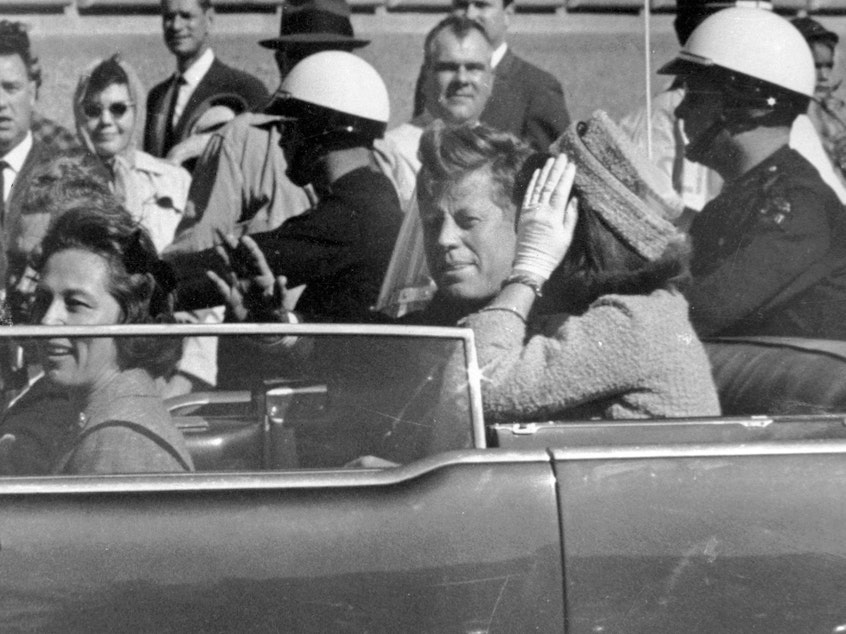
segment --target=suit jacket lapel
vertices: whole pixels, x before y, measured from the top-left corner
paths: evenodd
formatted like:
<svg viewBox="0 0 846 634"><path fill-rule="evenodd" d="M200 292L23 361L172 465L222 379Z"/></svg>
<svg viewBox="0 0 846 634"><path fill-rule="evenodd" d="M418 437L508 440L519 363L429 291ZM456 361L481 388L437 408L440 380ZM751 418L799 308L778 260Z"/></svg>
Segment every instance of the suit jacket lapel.
<svg viewBox="0 0 846 634"><path fill-rule="evenodd" d="M186 123L191 120L191 113L197 106L209 97L219 91L220 83L218 79L223 67L216 57L208 71L202 78L187 102L179 120L173 130L173 143L174 145L182 140L187 132L186 127Z"/></svg>
<svg viewBox="0 0 846 634"><path fill-rule="evenodd" d="M150 153L156 156L163 156L168 134L168 118L172 111L170 107L174 99L177 86L173 76L169 80L166 88L163 92L161 99L155 108L155 119L154 142L155 147L150 148Z"/></svg>
<svg viewBox="0 0 846 634"><path fill-rule="evenodd" d="M9 197L6 203L6 214L3 220L4 236L4 241L8 247L10 229L17 224L17 219L20 214L20 208L27 188L26 186L31 177L33 170L44 160L48 159L46 146L39 142L35 142L27 156L21 169L13 182Z"/></svg>
<svg viewBox="0 0 846 634"><path fill-rule="evenodd" d="M500 62L494 70L495 72L495 81L508 82L515 69L516 58L512 52L509 46Z"/></svg>
<svg viewBox="0 0 846 634"><path fill-rule="evenodd" d="M514 129L514 112L520 110L520 96L512 89L513 75L515 71L516 59L509 47L502 59L495 69L493 86L491 96L480 118L484 122L493 127L505 132L509 132L520 136L520 129Z"/></svg>
<svg viewBox="0 0 846 634"><path fill-rule="evenodd" d="M6 205L6 212L2 227L2 253L0 253L0 288L5 288L7 282L8 254L10 246L17 237L13 232L20 232L20 226L19 218L21 211L21 205L34 169L43 161L49 159L49 152L47 147L39 142L35 142L27 156L21 169L14 181Z"/></svg>

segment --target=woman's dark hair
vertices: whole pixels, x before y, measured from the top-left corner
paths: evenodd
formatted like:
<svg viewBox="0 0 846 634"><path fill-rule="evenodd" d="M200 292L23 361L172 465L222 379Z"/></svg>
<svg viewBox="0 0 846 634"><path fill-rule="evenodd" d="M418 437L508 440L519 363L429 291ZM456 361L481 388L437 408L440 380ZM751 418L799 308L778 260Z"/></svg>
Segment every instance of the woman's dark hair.
<svg viewBox="0 0 846 634"><path fill-rule="evenodd" d="M129 77L119 63L119 55L116 54L105 60L95 67L90 76L84 97L84 99L90 99L100 93L113 84L124 85L129 85Z"/></svg>
<svg viewBox="0 0 846 634"><path fill-rule="evenodd" d="M169 266L159 259L150 236L117 201L101 197L92 197L90 201L81 202L76 200L53 221L43 242L41 255L36 267L40 271L52 255L58 252L74 248L89 251L103 257L110 265L109 291L121 308L121 324L173 323L172 305L175 277ZM182 339L177 337L118 337L116 341L119 365L123 369L138 367L145 369L154 377L165 376L171 373L182 354Z"/></svg>
<svg viewBox="0 0 846 634"><path fill-rule="evenodd" d="M110 195L111 175L103 163L95 154L84 148L75 148L54 153L48 160L36 165L28 180L21 205L23 214L38 213L51 213L53 208L59 208L71 199L83 196L85 192L99 192L106 196Z"/></svg>
<svg viewBox="0 0 846 634"><path fill-rule="evenodd" d="M580 209L571 247L564 259L545 286L544 296L539 303L539 310L546 312L558 312L562 310L572 314L581 314L599 297L609 294L635 295L649 294L658 289L683 289L690 281L689 266L690 249L686 241L671 242L660 258L650 262L617 236L599 215L588 210Z"/></svg>

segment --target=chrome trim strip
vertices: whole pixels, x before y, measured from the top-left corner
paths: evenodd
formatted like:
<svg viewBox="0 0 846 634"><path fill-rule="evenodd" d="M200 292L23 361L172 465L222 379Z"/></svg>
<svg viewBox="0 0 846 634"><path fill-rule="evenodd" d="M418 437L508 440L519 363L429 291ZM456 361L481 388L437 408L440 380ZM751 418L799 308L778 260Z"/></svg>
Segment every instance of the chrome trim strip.
<svg viewBox="0 0 846 634"><path fill-rule="evenodd" d="M769 441L738 445L715 444L697 444L649 445L630 447L625 446L610 448L605 447L561 448L549 447L549 451L555 461L612 460L666 458L746 457L786 455L805 455L846 454L846 439L828 439L824 440L789 441Z"/></svg>
<svg viewBox="0 0 846 634"><path fill-rule="evenodd" d="M347 336L351 335L446 338L459 339L472 343L472 332L468 328L393 325L305 323L292 324L167 324L88 326L11 326L0 328L0 338L32 338L86 336L161 336L166 333L173 336L222 335L290 335L294 336L323 335Z"/></svg>
<svg viewBox="0 0 846 634"><path fill-rule="evenodd" d="M593 420L553 421L522 423L504 423L489 425L494 432L509 432L515 435L529 435L540 434L547 431L595 429L627 428L708 427L721 427L734 426L746 428L766 428L775 424L796 424L825 423L846 426L846 413L831 414L769 415L758 415L723 417L641 419Z"/></svg>
<svg viewBox="0 0 846 634"><path fill-rule="evenodd" d="M483 451L469 450L447 452L398 467L386 469L345 469L310 471L303 470L282 472L162 474L148 475L86 476L0 477L0 496L111 493L127 493L195 491L294 490L329 488L383 487L406 483L445 468L464 465L493 465L513 463L550 463L549 453L545 449L524 450L487 449Z"/></svg>

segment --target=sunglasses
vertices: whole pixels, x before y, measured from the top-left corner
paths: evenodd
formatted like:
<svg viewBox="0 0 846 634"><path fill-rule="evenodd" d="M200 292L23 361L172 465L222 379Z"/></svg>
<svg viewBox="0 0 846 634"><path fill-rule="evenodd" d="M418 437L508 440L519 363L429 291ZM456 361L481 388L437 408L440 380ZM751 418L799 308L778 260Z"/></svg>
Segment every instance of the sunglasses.
<svg viewBox="0 0 846 634"><path fill-rule="evenodd" d="M96 103L84 103L82 106L82 111L85 116L92 119L98 118L102 115L103 111L107 109L113 117L118 118L123 117L126 113L134 104L131 102L115 102L106 106Z"/></svg>

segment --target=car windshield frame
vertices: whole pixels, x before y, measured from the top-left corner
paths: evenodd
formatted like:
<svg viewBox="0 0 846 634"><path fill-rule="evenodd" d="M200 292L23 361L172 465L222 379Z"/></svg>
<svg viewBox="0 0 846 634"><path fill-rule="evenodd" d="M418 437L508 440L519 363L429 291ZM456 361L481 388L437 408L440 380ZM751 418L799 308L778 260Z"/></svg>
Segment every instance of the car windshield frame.
<svg viewBox="0 0 846 634"><path fill-rule="evenodd" d="M472 427L472 449L444 452L458 455L487 448L486 430L483 419L479 369L472 330L467 328L391 325L304 323L297 324L167 324L80 326L10 326L0 329L0 338L10 340L85 337L161 336L165 337L218 336L366 337L451 339L463 350L467 383L469 421ZM333 468L302 470L245 471L229 472L205 471L157 474L61 475L0 475L0 494L64 493L92 491L155 491L206 488L217 489L234 487L261 488L288 485L307 488L329 486L355 486L371 484L388 484L412 477L430 462L443 460L441 455L416 460L411 463L386 470L375 468L347 469Z"/></svg>

